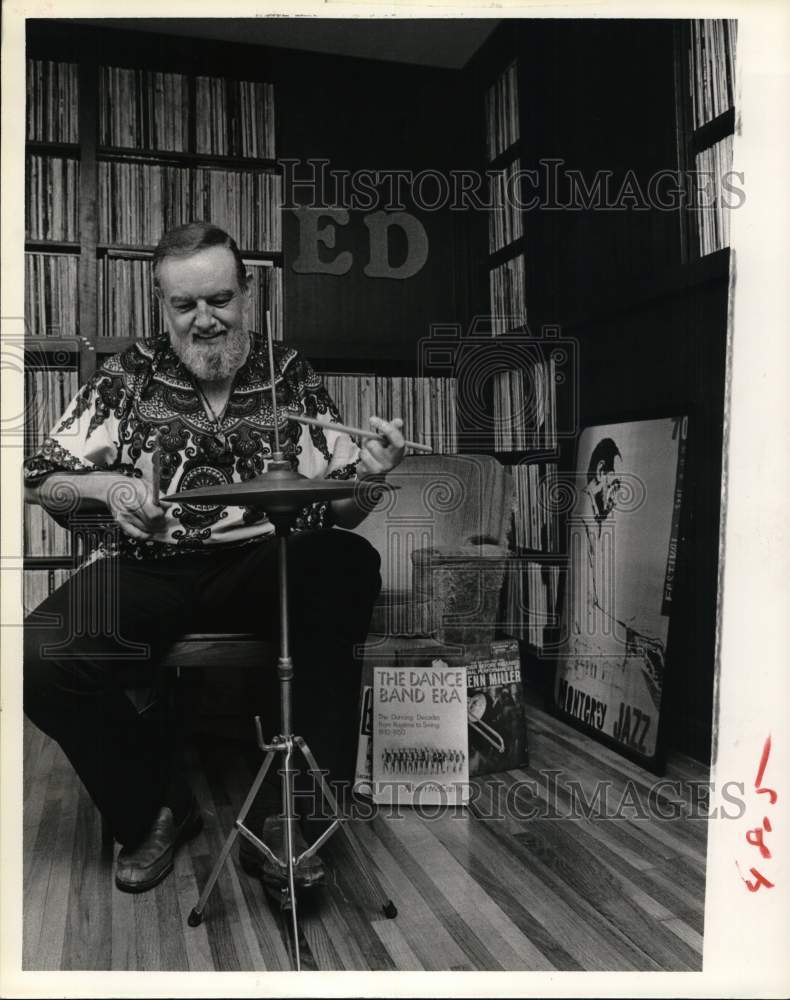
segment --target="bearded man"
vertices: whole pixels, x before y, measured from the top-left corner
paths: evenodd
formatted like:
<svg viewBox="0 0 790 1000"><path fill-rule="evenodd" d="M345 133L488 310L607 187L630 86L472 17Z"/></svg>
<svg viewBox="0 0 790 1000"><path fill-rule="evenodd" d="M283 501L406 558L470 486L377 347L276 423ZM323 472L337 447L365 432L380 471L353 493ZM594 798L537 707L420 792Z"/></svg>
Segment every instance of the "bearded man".
<svg viewBox="0 0 790 1000"><path fill-rule="evenodd" d="M24 710L31 720L60 744L120 845L115 884L123 891L140 892L155 886L172 870L175 849L200 829L201 817L177 752L173 752L170 720L160 712L139 713L126 694L130 671L139 681L156 682L158 664L171 643L187 631L254 632L274 640L278 625L275 528L259 509L185 502L162 505L152 485L157 478L162 495L209 485L246 481L265 471L273 451L272 381L282 410L320 419L325 427L306 427L291 420L280 429L281 447L292 467L309 478L378 479L397 466L405 450L400 421L370 420L379 437L360 446L334 426L341 418L312 367L293 349L274 344L274 371L270 371L266 338L246 328L251 283L236 243L226 232L208 223L191 223L166 233L153 254L155 289L163 311L166 333L153 341L140 341L102 362L34 456L25 462L26 500L62 510L64 492L71 510L105 510L118 528L111 542L38 608L25 627ZM301 512L289 541L289 583L293 656L300 673L294 712L319 762L335 781L352 778L360 671L352 649L364 640L380 582L378 553L352 530L370 507L351 498L313 505ZM321 881L320 860L312 858L296 876L302 886ZM242 865L258 873L259 855L241 838ZM271 719L277 706L276 677L272 669L264 712ZM281 804L270 795L263 811L274 816ZM282 837L282 823L270 822L268 839ZM276 889L281 873L267 871Z"/></svg>

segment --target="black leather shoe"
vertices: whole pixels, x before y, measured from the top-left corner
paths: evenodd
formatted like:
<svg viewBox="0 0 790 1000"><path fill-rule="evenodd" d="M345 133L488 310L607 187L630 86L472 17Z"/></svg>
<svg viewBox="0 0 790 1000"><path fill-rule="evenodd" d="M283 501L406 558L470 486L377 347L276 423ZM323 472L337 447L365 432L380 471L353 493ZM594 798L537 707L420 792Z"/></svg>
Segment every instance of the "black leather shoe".
<svg viewBox="0 0 790 1000"><path fill-rule="evenodd" d="M249 841L241 835L239 853L239 861L242 868L248 875L261 878L267 888L277 894L288 889L287 869L274 864L266 857ZM325 869L320 856L314 854L300 863L294 870L294 883L297 891L314 888L325 883ZM286 847L286 821L280 817L270 816L265 819L261 840L280 858L285 861L287 856ZM307 849L307 844L297 822L294 826L294 852L297 856Z"/></svg>
<svg viewBox="0 0 790 1000"><path fill-rule="evenodd" d="M202 828L203 820L194 798L185 818L177 825L170 807L163 807L158 814L145 840L133 849L122 848L117 857L115 884L121 891L136 893L144 892L156 886L172 871L176 847L198 834Z"/></svg>

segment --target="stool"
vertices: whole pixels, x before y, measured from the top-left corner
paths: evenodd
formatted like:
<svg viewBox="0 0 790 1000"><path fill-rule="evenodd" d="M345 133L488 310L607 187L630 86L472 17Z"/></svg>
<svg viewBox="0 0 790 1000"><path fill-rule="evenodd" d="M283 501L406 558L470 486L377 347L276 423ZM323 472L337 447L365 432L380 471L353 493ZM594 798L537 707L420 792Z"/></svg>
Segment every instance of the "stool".
<svg viewBox="0 0 790 1000"><path fill-rule="evenodd" d="M164 679L172 675L177 682L181 677L182 670L189 669L220 666L227 669L242 668L259 668L267 658L275 665L278 649L273 642L261 639L253 633L187 633L173 643L161 661L160 674ZM131 687L126 689L126 695L140 714L152 704L150 690ZM108 825L102 817L101 830L102 844L106 846L113 843L113 835ZM255 740L251 715L250 720L250 739ZM172 691L172 686L165 681L164 691Z"/></svg>

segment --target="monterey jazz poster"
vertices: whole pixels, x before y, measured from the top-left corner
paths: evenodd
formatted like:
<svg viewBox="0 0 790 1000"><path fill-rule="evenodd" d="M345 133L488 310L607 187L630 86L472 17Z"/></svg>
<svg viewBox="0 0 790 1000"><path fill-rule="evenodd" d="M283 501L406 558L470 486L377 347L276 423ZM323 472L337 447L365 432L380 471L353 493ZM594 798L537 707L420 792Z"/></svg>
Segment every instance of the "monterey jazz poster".
<svg viewBox="0 0 790 1000"><path fill-rule="evenodd" d="M666 662L666 648L677 561L687 433L686 416L589 427L581 433L577 452L575 505L568 519L569 568L563 612L563 632L566 642L557 666L554 688L555 711L608 741L613 741L649 765L654 764Z"/></svg>

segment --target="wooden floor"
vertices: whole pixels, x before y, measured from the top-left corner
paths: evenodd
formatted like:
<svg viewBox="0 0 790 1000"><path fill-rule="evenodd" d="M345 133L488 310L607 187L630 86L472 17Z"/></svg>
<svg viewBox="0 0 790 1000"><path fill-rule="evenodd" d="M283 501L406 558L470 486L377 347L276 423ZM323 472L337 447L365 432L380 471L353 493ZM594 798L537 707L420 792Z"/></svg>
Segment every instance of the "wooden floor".
<svg viewBox="0 0 790 1000"><path fill-rule="evenodd" d="M427 819L408 811L401 817L354 823L368 858L400 910L396 920L385 919L359 879L342 836L336 834L323 850L331 879L312 904L301 907L303 969L336 970L700 970L702 957L706 835L705 820L635 817L655 778L535 708L530 709L531 767L479 781L476 803L463 813ZM203 833L179 852L174 873L153 891L135 897L114 889L112 849L101 847L98 816L59 749L30 726L25 730L24 968L30 970L289 970L288 924L257 881L245 876L233 861L226 866L198 929L185 923L258 764L239 744L194 748L194 786L207 820ZM691 761L672 761L670 778L707 781L707 770ZM594 803L592 816L571 815L570 781ZM595 781L607 781L609 810L620 808L620 818L607 818L592 793ZM498 800L511 815L491 819ZM533 806L548 806L548 815L529 818ZM557 770L556 795L546 792ZM659 800L667 811L672 794Z"/></svg>

